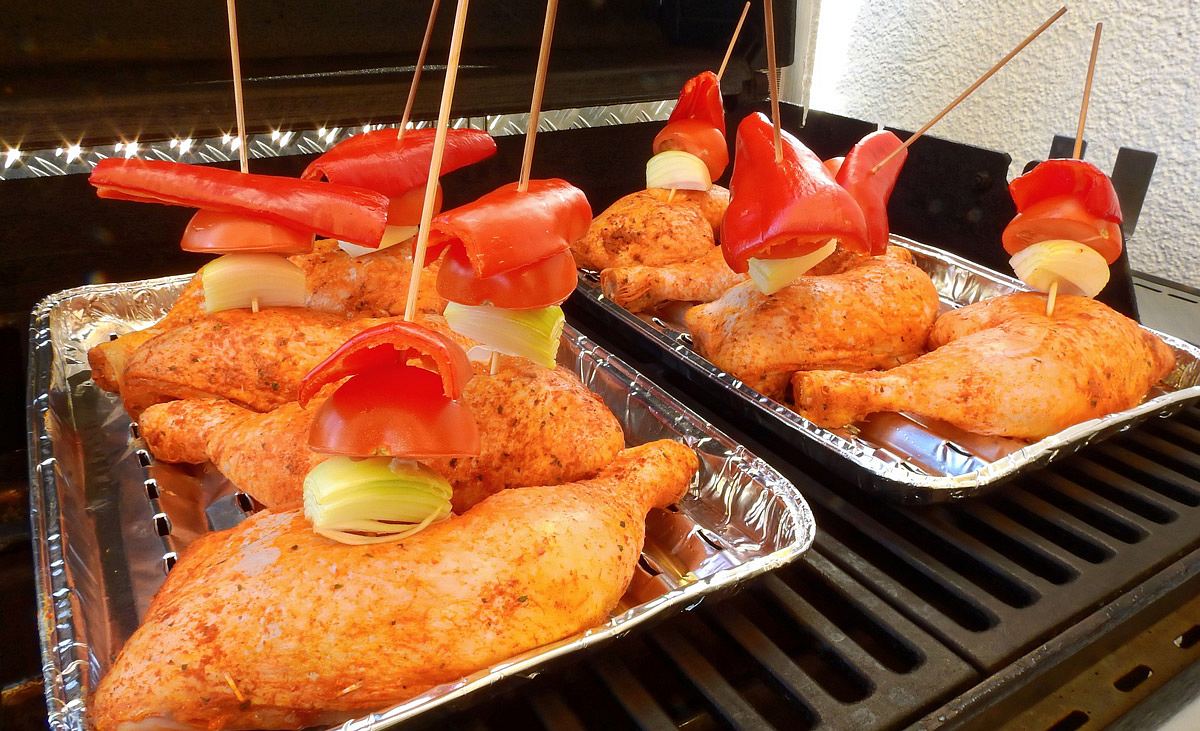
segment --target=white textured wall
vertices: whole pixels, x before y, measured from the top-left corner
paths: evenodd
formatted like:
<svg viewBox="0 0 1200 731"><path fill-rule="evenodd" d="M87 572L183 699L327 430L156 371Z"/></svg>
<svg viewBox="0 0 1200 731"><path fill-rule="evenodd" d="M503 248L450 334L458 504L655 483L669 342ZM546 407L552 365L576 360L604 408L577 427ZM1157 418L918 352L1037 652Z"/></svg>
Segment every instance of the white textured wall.
<svg viewBox="0 0 1200 731"><path fill-rule="evenodd" d="M1011 153L1014 175L1027 160L1044 158L1054 133L1074 135L1094 23L1104 21L1103 37L1087 125L1088 159L1108 172L1120 146L1152 150L1160 156L1135 235L1128 243L1134 268L1200 287L1200 9L1198 0L1072 0L1069 12L935 128L930 134ZM1061 5L1053 0L994 2L983 0L822 0L811 94L811 107L909 129L919 127ZM789 77L791 98L799 98L798 77Z"/></svg>

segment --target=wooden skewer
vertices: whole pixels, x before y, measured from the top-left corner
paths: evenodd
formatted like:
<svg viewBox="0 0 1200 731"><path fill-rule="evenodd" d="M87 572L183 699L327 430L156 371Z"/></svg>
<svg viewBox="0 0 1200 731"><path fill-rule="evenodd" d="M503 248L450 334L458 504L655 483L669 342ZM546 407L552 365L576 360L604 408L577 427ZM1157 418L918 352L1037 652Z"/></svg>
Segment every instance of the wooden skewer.
<svg viewBox="0 0 1200 731"><path fill-rule="evenodd" d="M522 193L527 190L533 157L534 148L540 119L540 112L545 86L550 49L553 37L558 0L548 0L545 18L529 118L527 125L525 144L517 191Z"/></svg>
<svg viewBox="0 0 1200 731"><path fill-rule="evenodd" d="M1073 152L1073 159L1081 159L1084 130L1089 104L1102 30L1102 23L1097 23L1095 30L1089 63L1082 100Z"/></svg>
<svg viewBox="0 0 1200 731"><path fill-rule="evenodd" d="M239 147L240 170L244 173L248 173L248 153L246 139L243 90L235 4L235 0L227 0L227 13L231 53L233 78Z"/></svg>
<svg viewBox="0 0 1200 731"><path fill-rule="evenodd" d="M872 168L871 173L875 173L885 165L896 155L905 150L999 70L1021 51L1067 12L1067 7L1063 6L1048 19L966 89L928 122L907 139L900 147L890 153Z"/></svg>
<svg viewBox="0 0 1200 731"><path fill-rule="evenodd" d="M772 0L764 0L764 9L769 82L770 88L772 118L774 133L775 161L778 165L783 162L783 157L779 101L777 64L775 46L775 36Z"/></svg>
<svg viewBox="0 0 1200 731"><path fill-rule="evenodd" d="M409 124L421 75L424 67L427 54L440 3L440 0L433 0L424 35L417 59L396 140L402 140Z"/></svg>
<svg viewBox="0 0 1200 731"><path fill-rule="evenodd" d="M666 204L670 204L672 201L676 193L676 188L670 188L668 194L668 195L665 201Z"/></svg>
<svg viewBox="0 0 1200 731"><path fill-rule="evenodd" d="M722 78L727 66L741 31L752 2L747 1L744 6L729 43L721 64L716 74L718 81Z"/></svg>
<svg viewBox="0 0 1200 731"><path fill-rule="evenodd" d="M1097 23L1095 30L1084 88L1072 157L1077 160L1081 159L1084 131L1098 53L1102 30L1102 23ZM1052 317L1055 308L1058 285L1057 279L1051 283L1047 298L1046 317Z"/></svg>
<svg viewBox="0 0 1200 731"><path fill-rule="evenodd" d="M253 313L258 313L260 309L260 305L258 296L253 296L251 300L251 309Z"/></svg>
<svg viewBox="0 0 1200 731"><path fill-rule="evenodd" d="M409 323L414 319L421 272L424 267L436 194L440 175L461 51L469 0L457 0L457 4L450 48L436 129L434 142L415 249L413 255L413 267L408 290L404 318Z"/></svg>

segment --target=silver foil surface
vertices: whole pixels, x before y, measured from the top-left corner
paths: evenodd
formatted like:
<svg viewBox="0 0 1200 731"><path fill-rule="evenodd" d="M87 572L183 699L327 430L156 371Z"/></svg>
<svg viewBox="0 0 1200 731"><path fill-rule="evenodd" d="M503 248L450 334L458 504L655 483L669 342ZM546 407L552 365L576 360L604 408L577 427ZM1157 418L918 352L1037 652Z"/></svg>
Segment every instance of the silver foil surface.
<svg viewBox="0 0 1200 731"><path fill-rule="evenodd" d="M791 440L796 447L831 470L861 486L905 503L927 503L973 496L1018 475L1037 468L1125 430L1150 417L1168 417L1200 397L1200 348L1176 337L1148 329L1175 350L1176 366L1137 407L1083 422L1034 443L967 433L950 425L913 415L881 413L849 428L829 430L819 427L784 405L764 396L698 354L682 324L682 310L675 306L653 315L635 315L605 298L595 273L580 271L578 292L649 340L669 359L701 376L704 383L745 407L750 418ZM891 242L912 251L915 263L931 277L945 311L999 295L1028 290L1025 284L942 250L894 235Z"/></svg>
<svg viewBox="0 0 1200 731"><path fill-rule="evenodd" d="M47 297L32 313L29 380L30 497L49 726L56 731L86 728L88 695L143 617L149 602L180 553L200 534L236 524L252 504L210 467L192 468L154 463L118 400L93 384L86 359L87 348L114 335L147 326L166 313L188 276L139 282L82 287ZM568 326L558 360L604 400L621 421L629 445L670 437L692 446L701 458L701 471L684 499L669 511L652 511L647 520L647 542L633 580L621 604L606 623L429 691L395 707L346 723L343 728L363 731L384 728L438 706L465 703L465 697L513 676L532 677L549 661L607 641L656 616L698 605L705 596L787 563L809 548L816 528L807 503L778 472L689 411L660 388Z"/></svg>

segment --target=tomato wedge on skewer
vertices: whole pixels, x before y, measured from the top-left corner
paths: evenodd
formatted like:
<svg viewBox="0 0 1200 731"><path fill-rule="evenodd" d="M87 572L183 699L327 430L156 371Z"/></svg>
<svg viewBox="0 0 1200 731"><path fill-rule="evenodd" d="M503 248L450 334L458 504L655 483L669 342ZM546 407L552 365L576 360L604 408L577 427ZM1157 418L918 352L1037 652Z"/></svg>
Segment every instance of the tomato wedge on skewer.
<svg viewBox="0 0 1200 731"><path fill-rule="evenodd" d="M272 253L287 256L306 253L313 249L313 233L250 217L201 209L191 219L181 239L181 250L202 253Z"/></svg>

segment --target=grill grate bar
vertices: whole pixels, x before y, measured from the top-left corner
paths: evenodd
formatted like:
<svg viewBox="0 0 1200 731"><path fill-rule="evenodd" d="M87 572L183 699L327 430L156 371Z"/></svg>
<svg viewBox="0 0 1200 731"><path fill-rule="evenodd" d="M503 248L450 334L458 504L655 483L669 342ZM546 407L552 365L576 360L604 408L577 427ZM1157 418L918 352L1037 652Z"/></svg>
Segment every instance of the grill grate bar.
<svg viewBox="0 0 1200 731"><path fill-rule="evenodd" d="M760 729L769 727L768 722L735 690L694 646L678 632L679 622L663 628L650 639L670 658L681 673L704 697L713 709L727 723L737 729Z"/></svg>
<svg viewBox="0 0 1200 731"><path fill-rule="evenodd" d="M643 731L675 731L675 724L631 671L615 655L609 654L601 657L592 663L593 669L621 707Z"/></svg>
<svg viewBox="0 0 1200 731"><path fill-rule="evenodd" d="M1074 458L1065 463L1063 471L1077 478L1082 477L1087 479L1076 479L1077 483L1089 490L1152 522L1162 525L1176 520L1179 516L1175 508L1153 493L1148 493L1142 486L1126 477L1094 461L1083 458Z"/></svg>
<svg viewBox="0 0 1200 731"><path fill-rule="evenodd" d="M1005 510L1004 505L1008 503L1029 515L1031 526L1040 520L1051 526L1062 530L1073 539L1077 539L1090 547L1098 547L1104 557L1094 563L1101 563L1120 553L1123 548L1115 542L1113 537L1085 521L1047 501L1038 494L1028 490L1014 489L1005 492L1002 497L996 500L997 509Z"/></svg>
<svg viewBox="0 0 1200 731"><path fill-rule="evenodd" d="M1052 471L1032 474L1032 480L1048 488L1035 493L1042 499L1065 511L1069 512L1124 543L1136 544L1144 540L1150 533L1139 518L1130 512L1081 487L1065 477ZM1033 486L1026 484L1022 488L1032 492Z"/></svg>
<svg viewBox="0 0 1200 731"><path fill-rule="evenodd" d="M1141 476L1148 479L1142 479L1139 483L1170 498L1176 502L1192 507L1200 506L1200 481L1152 461L1141 455L1136 454L1118 443L1111 445L1098 455L1136 471Z"/></svg>
<svg viewBox="0 0 1200 731"><path fill-rule="evenodd" d="M585 726L567 705L562 694L545 690L533 694L529 702L536 717L547 729L555 729L555 731L585 731Z"/></svg>
<svg viewBox="0 0 1200 731"><path fill-rule="evenodd" d="M1129 440L1149 449L1153 452L1197 473L1200 473L1200 452L1192 452L1181 448L1148 431L1132 431L1129 436Z"/></svg>
<svg viewBox="0 0 1200 731"><path fill-rule="evenodd" d="M987 503L979 502L963 508L964 515L970 515L972 520L987 528L1011 539L1030 553L1037 556L1031 560L1045 562L1057 565L1063 571L1069 572L1072 576L1066 581L1057 581L1053 583L1067 583L1080 575L1092 563L1072 553L1067 549L1046 538Z"/></svg>

